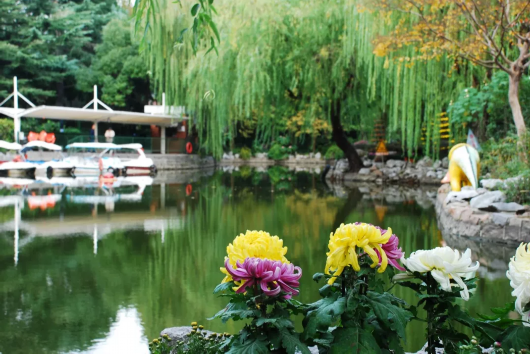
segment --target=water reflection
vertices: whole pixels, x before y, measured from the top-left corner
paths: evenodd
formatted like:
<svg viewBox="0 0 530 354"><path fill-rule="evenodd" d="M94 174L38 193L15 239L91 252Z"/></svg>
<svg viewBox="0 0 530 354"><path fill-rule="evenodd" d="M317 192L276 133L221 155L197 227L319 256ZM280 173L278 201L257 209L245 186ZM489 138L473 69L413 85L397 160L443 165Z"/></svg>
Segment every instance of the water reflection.
<svg viewBox="0 0 530 354"><path fill-rule="evenodd" d="M146 338L153 338L165 327L188 324L199 320L213 330L235 332L238 328L234 323L206 322L208 318L225 305L225 299L215 297L211 291L223 277L219 271L227 245L239 233L249 229L264 229L283 238L287 247L289 259L304 269L300 300L306 302L317 301L319 284L311 281L311 275L323 269L329 233L342 222L364 221L392 228L400 237L402 246L407 253L417 249L434 247L444 242L437 227L433 204L435 190L416 188L385 188L372 185L325 185L317 173L296 173L284 167L276 166L260 172L244 167L225 172L173 173L134 183L124 180L112 185L64 183L57 181L8 182L10 186L0 190L0 314L0 353L81 352L99 353L112 352L146 353ZM483 277L475 299L463 305L477 312L510 297L505 279ZM408 327L409 349L417 349L424 343L421 323ZM411 303L416 301L413 295L397 287L397 293Z"/></svg>

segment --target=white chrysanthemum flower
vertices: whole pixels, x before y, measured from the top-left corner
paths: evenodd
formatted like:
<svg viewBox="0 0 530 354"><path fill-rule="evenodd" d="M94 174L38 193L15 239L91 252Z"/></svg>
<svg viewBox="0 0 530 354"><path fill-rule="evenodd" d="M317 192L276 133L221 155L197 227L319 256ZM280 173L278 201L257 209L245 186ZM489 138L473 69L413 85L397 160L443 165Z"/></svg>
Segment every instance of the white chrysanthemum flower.
<svg viewBox="0 0 530 354"><path fill-rule="evenodd" d="M530 326L530 312L524 313L524 308L530 301L530 244L521 243L521 245L517 248L516 255L512 257L509 265L509 269L507 272L507 276L510 281L510 285L514 289L511 295L517 297L515 304L515 308L523 317L526 326Z"/></svg>
<svg viewBox="0 0 530 354"><path fill-rule="evenodd" d="M449 247L438 247L431 250L419 250L412 253L408 259L402 258L401 261L411 273L405 273L397 274L393 280L397 281L411 278L413 272L425 273L430 272L433 277L440 285L443 290L449 292L455 284L451 283L451 279L455 281L462 290L460 294L463 300L469 300L469 291L462 278L467 279L473 278L476 271L479 267L479 261L472 265L471 250L467 249L461 256L459 250L454 250Z"/></svg>

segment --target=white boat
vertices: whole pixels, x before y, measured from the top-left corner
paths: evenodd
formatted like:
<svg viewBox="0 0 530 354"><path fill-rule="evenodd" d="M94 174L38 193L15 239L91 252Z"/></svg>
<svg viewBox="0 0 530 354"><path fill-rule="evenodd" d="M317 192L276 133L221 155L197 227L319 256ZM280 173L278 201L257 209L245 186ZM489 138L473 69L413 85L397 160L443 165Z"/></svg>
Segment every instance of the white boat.
<svg viewBox="0 0 530 354"><path fill-rule="evenodd" d="M128 159L122 159L127 175L139 175L156 174L157 169L152 159L147 157L144 152L141 144L137 143L131 144L125 144L119 145L121 152L127 152L127 150L133 150L138 154L138 158Z"/></svg>
<svg viewBox="0 0 530 354"><path fill-rule="evenodd" d="M35 174L36 166L32 163L25 161L24 155L17 155L16 158L10 161L7 161L0 163L0 176L5 177L31 177ZM22 147L20 144L0 141L0 149L4 149L10 151L20 151Z"/></svg>
<svg viewBox="0 0 530 354"><path fill-rule="evenodd" d="M35 174L39 176L46 176L50 178L54 176L72 176L74 171L74 166L71 162L64 161L64 157L62 154L62 147L58 145L44 142L42 141L32 141L22 147L20 151L27 154L30 150L35 149L52 151L58 154L58 158L50 161L34 160L26 159L27 162L35 164L36 168Z"/></svg>
<svg viewBox="0 0 530 354"><path fill-rule="evenodd" d="M26 178L22 178L0 177L0 188L4 187L8 189L19 188L24 188L33 184L37 182L33 179Z"/></svg>
<svg viewBox="0 0 530 354"><path fill-rule="evenodd" d="M120 149L118 145L111 143L74 143L66 146L66 148L69 152L69 156L62 161L72 164L74 167L74 176L90 176L99 175L103 173L110 172L117 177L125 171L125 167L120 159L115 154L116 150ZM79 154L73 155L72 153L76 152Z"/></svg>

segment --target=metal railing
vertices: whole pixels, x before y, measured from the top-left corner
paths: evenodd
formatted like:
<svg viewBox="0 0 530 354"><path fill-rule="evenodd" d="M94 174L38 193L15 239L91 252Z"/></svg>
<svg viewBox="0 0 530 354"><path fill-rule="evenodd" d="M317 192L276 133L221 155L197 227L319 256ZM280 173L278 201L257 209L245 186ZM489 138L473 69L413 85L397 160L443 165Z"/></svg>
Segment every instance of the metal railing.
<svg viewBox="0 0 530 354"><path fill-rule="evenodd" d="M161 147L162 139L160 138L126 136L117 136L111 141L115 144L123 144L140 143L146 153L155 153L153 154L161 153ZM187 153L186 148L187 143L191 141L193 149L192 153L197 153L198 146L192 139L170 138L166 138L166 154L182 154ZM86 135L78 135L69 137L66 142L61 143L56 142L59 145L65 146L72 143L91 142L95 141L94 136ZM97 142L106 142L106 138L103 136L97 136ZM61 142L64 138L66 136L61 136ZM59 137L57 137L57 141L59 141Z"/></svg>

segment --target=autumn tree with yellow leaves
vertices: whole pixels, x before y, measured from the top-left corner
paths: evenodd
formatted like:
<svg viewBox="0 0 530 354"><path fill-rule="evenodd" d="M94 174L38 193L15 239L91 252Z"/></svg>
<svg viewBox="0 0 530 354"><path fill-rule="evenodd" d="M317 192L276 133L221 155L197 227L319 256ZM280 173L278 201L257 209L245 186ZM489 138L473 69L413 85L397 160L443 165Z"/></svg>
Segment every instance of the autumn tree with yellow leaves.
<svg viewBox="0 0 530 354"><path fill-rule="evenodd" d="M388 33L376 39L374 54L384 56L391 54L400 56L400 48L412 46L416 54L414 60L435 60L446 54L458 61L460 58L489 69L501 70L509 74L509 90L508 97L519 139L527 132L519 100L519 86L523 74L530 65L530 0L381 0L365 2L366 6L379 11L387 18L401 17L395 27Z"/></svg>

